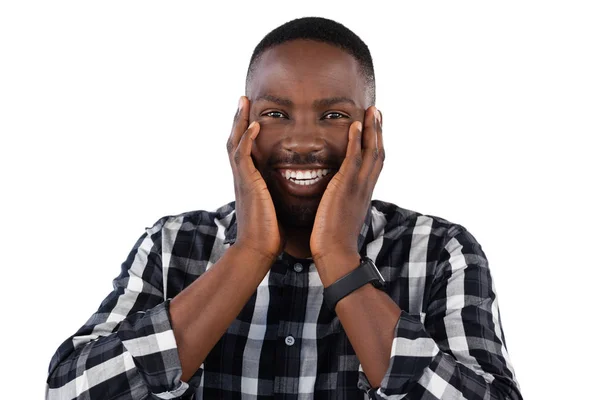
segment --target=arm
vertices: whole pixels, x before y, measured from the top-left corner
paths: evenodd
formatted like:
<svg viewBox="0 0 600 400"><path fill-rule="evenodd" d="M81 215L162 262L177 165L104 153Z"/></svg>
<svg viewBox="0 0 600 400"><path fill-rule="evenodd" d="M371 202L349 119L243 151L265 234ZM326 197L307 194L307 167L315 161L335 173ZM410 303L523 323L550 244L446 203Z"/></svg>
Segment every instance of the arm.
<svg viewBox="0 0 600 400"><path fill-rule="evenodd" d="M160 247L163 219L141 236L123 265L121 274L113 282L114 290L102 303L97 312L72 336L61 345L51 360L47 382L46 399L145 399L150 393L152 398L170 399L183 395L189 386L186 380L195 373L205 357L252 294L268 270L271 262L252 252L232 246L214 266L173 299L163 300L161 251Z"/></svg>
<svg viewBox="0 0 600 400"><path fill-rule="evenodd" d="M180 382L176 346L168 315L169 302L163 300L160 248L161 230L165 220L161 219L141 236L122 265L120 274L113 282L114 289L102 302L99 308L85 324L72 336L61 344L50 362L46 393L46 399L98 398L102 396L108 398L142 399L150 392L157 394L176 394L186 389Z"/></svg>
<svg viewBox="0 0 600 400"><path fill-rule="evenodd" d="M178 345L182 369L182 379L186 381L193 376L209 353L250 298L283 248L283 242L273 203L265 182L253 163L251 156L252 145L260 130L260 126L256 121L249 125L250 104L246 96L241 96L227 148L231 166L233 171L236 196L237 237L236 242L215 265L172 300L172 321Z"/></svg>
<svg viewBox="0 0 600 400"><path fill-rule="evenodd" d="M373 386L379 386L384 376L388 366L394 336L394 329L399 318L401 311L397 304L384 292L368 284L358 289L342 299L336 304L335 311L348 337L366 375ZM353 268L360 264L360 256L356 254L352 256L343 255L321 259L317 266L324 287L328 287L341 277L351 272Z"/></svg>
<svg viewBox="0 0 600 400"><path fill-rule="evenodd" d="M505 347L495 295L485 256L479 245L470 234L463 228L454 231L436 261L438 265L429 296L424 323L402 310L383 292L377 293L374 287L364 287L347 296L336 305L336 311L361 364L359 386L373 398L457 398L478 399L521 398ZM382 132L382 114L373 106L365 110L363 131L361 122L350 124L346 156L339 170L332 178L319 204L310 241L311 251L323 285L327 287L359 264L356 245L376 182L382 169L385 156Z"/></svg>
<svg viewBox="0 0 600 400"><path fill-rule="evenodd" d="M387 294L368 285L352 293L337 304L336 311L361 362L359 387L370 394L371 398L405 398L472 399L522 399L508 356L499 318L498 307L486 257L474 237L462 228L459 232L448 240L441 255L433 284L424 323L419 318L399 309Z"/></svg>
<svg viewBox="0 0 600 400"><path fill-rule="evenodd" d="M182 380L187 381L198 369L208 354L228 328L255 291L274 261L250 250L239 248L233 245L216 264L172 300L171 305L171 317L182 368Z"/></svg>

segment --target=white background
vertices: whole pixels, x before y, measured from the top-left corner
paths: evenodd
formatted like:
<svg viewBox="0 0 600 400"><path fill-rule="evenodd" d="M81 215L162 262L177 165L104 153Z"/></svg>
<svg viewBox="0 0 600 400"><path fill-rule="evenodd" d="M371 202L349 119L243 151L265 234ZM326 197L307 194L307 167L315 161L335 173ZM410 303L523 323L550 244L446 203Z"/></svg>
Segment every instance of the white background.
<svg viewBox="0 0 600 400"><path fill-rule="evenodd" d="M133 1L71 2L6 1L0 6L1 260L3 293L1 398L42 398L49 360L60 343L80 327L112 289L112 281L137 238L161 216L197 209L214 209L234 198L225 146L253 48L268 31L293 18L315 15L336 19L355 31L371 48L377 79L377 106L383 111L386 164L373 197L462 224L476 236L489 258L499 298L508 347L525 399L591 398L597 370L597 305L599 216L597 210L600 89L600 12L594 2L563 1L443 2L343 2L321 1L299 5L280 2L221 3Z"/></svg>

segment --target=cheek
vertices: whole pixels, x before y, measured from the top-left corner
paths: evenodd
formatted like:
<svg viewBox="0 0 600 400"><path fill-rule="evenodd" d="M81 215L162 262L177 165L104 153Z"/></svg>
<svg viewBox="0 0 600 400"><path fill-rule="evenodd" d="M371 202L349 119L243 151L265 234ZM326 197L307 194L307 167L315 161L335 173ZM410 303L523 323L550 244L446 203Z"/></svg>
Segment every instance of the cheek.
<svg viewBox="0 0 600 400"><path fill-rule="evenodd" d="M261 130L259 134L254 141L251 152L253 158L255 162L256 166L259 170L263 168L266 164L271 153L274 144L272 138L266 137L268 136L264 131L261 125Z"/></svg>
<svg viewBox="0 0 600 400"><path fill-rule="evenodd" d="M260 120L260 130L258 135L255 140L255 144L261 147L265 147L273 144L276 139L281 136L281 126L279 129L271 124L266 123Z"/></svg>
<svg viewBox="0 0 600 400"><path fill-rule="evenodd" d="M253 152L256 151L256 156L263 155L269 155L277 145L284 133L285 127L272 121L264 120L258 120L260 124L260 130L258 135L254 141L253 148Z"/></svg>
<svg viewBox="0 0 600 400"><path fill-rule="evenodd" d="M349 132L349 128L351 123L345 123L338 126L332 126L327 130L327 134L326 139L334 153L337 154L345 155L349 140L348 138Z"/></svg>

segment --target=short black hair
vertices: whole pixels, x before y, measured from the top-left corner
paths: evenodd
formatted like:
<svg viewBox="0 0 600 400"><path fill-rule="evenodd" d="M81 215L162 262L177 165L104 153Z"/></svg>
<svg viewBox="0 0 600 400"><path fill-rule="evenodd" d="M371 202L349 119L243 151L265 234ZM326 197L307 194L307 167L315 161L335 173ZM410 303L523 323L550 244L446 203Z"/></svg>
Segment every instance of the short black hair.
<svg viewBox="0 0 600 400"><path fill-rule="evenodd" d="M310 40L327 43L337 47L347 52L355 58L358 62L367 85L367 91L371 104L375 104L375 80L373 62L370 52L366 44L352 31L340 23L329 19L318 17L306 17L292 20L276 28L267 34L256 46L251 57L246 78L246 92L257 61L265 51L277 45L290 41L299 39Z"/></svg>

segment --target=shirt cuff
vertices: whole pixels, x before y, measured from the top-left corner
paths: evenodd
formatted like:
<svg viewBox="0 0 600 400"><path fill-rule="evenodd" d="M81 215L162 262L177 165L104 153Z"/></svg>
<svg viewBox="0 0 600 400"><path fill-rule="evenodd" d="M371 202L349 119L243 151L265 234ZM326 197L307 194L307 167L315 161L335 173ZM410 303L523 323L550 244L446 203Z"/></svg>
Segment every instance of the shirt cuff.
<svg viewBox="0 0 600 400"><path fill-rule="evenodd" d="M137 369L152 394L162 399L171 399L179 397L189 388L189 384L181 380L182 370L174 334L172 328L169 311L170 299L145 312L140 312L122 321L118 329L117 335L125 348L132 356Z"/></svg>
<svg viewBox="0 0 600 400"><path fill-rule="evenodd" d="M395 336L392 345L389 365L379 388L372 388L361 366L359 370L358 388L368 394L371 399L387 398L387 396L405 394L410 390L410 386L418 381L440 351L436 343L425 330L419 316L412 315L402 310L395 328Z"/></svg>

